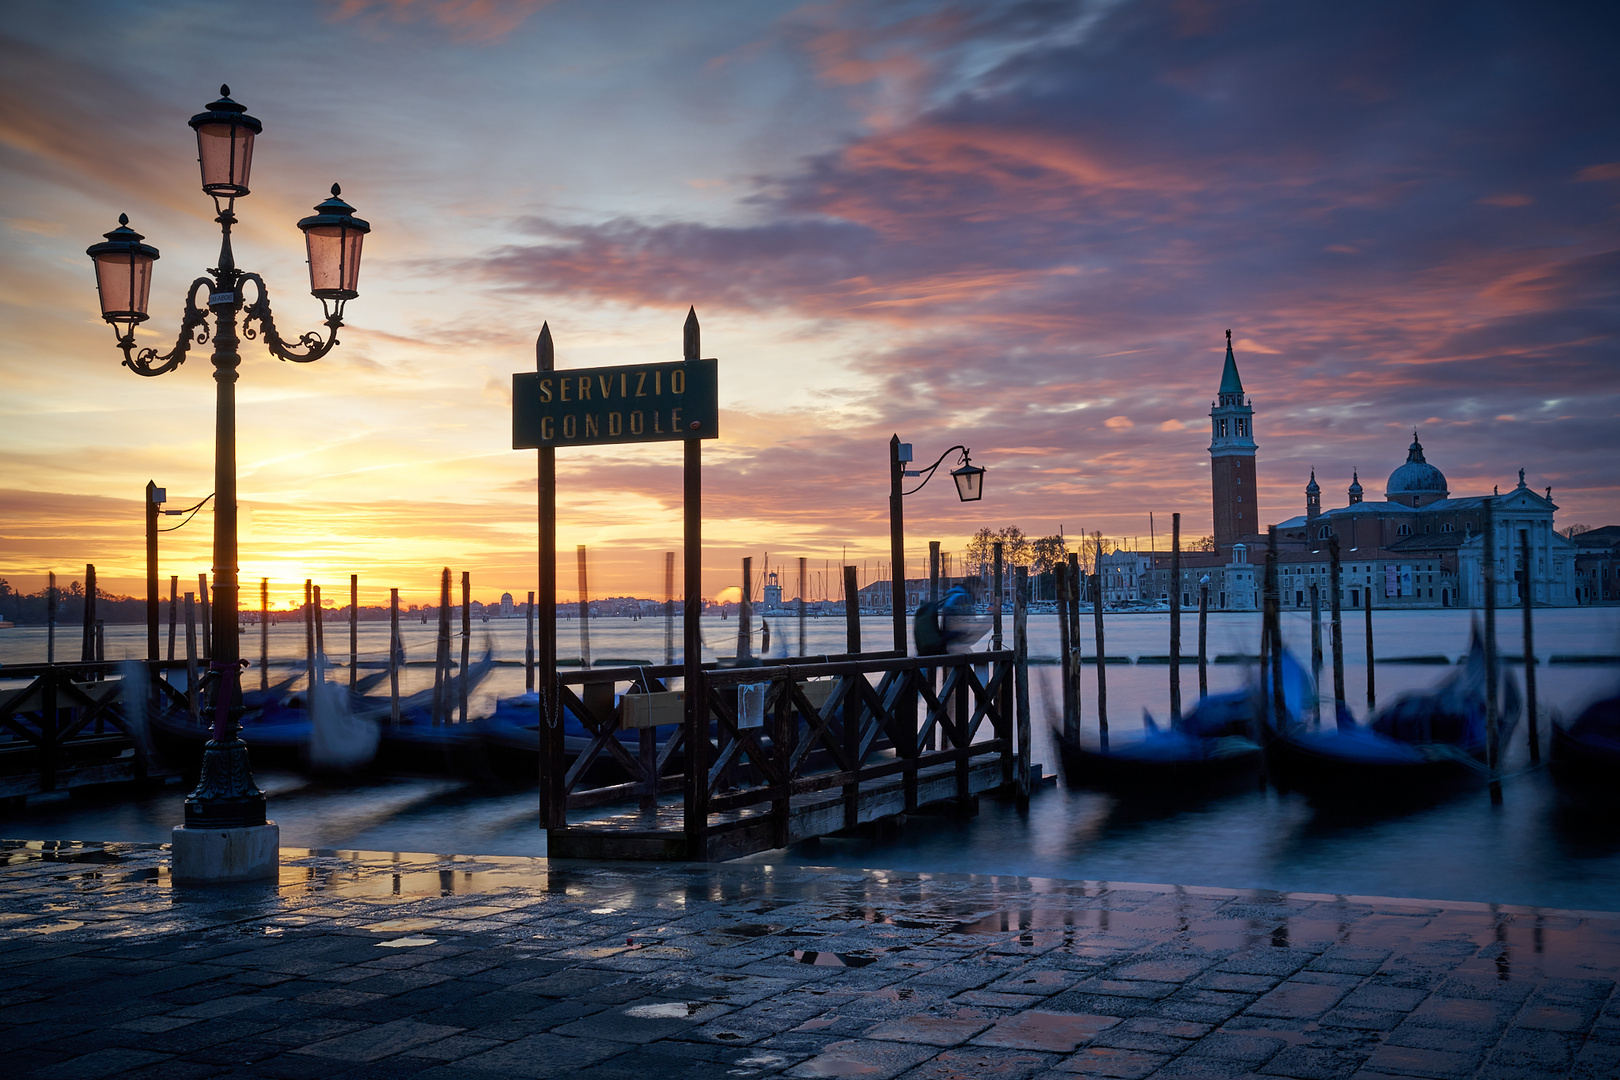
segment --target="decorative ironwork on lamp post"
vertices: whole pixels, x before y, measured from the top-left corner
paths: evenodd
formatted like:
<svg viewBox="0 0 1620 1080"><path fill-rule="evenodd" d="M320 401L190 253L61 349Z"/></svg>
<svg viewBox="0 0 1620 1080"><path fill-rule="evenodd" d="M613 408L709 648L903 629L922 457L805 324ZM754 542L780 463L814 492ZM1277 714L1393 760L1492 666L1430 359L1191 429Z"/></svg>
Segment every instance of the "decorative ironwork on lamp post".
<svg viewBox="0 0 1620 1080"><path fill-rule="evenodd" d="M335 346L346 302L356 297L361 248L370 224L356 217L335 183L328 198L297 225L305 234L312 294L322 301L328 335L310 332L289 343L276 330L266 285L259 274L237 268L231 243L235 199L248 195L253 146L262 124L229 96L229 86L221 86L221 97L189 121L197 136L203 191L213 198L223 238L217 264L188 288L178 340L168 353L135 346L134 327L147 320L152 268L160 253L120 215L119 226L86 251L94 263L103 319L114 326L124 365L141 376L159 376L180 367L192 346L213 342L212 362L216 384L214 599L212 614L214 719L198 785L185 802L185 825L200 828L235 828L265 824L265 798L252 779L246 745L240 740L240 649L237 626L239 600L235 439L235 387L240 363L237 313L242 312L241 336L261 339L269 351L282 360L305 363L320 359ZM199 307L199 291L206 291L207 301Z"/></svg>

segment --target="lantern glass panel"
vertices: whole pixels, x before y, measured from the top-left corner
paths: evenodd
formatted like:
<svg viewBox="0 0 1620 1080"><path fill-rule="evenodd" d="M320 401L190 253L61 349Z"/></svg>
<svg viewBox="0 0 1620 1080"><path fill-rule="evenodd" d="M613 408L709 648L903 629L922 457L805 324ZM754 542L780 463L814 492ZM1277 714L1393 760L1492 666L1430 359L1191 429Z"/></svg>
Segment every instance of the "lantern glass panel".
<svg viewBox="0 0 1620 1080"><path fill-rule="evenodd" d="M312 295L325 299L351 299L357 295L358 277L364 233L344 225L332 224L305 228Z"/></svg>
<svg viewBox="0 0 1620 1080"><path fill-rule="evenodd" d="M255 132L247 125L225 122L201 123L196 129L203 190L210 195L233 197L248 194L252 154Z"/></svg>
<svg viewBox="0 0 1620 1080"><path fill-rule="evenodd" d="M103 318L142 320L146 318L154 259L138 252L114 252L95 256L94 260Z"/></svg>
<svg viewBox="0 0 1620 1080"><path fill-rule="evenodd" d="M982 481L984 470L973 466L966 466L953 472L952 476L958 487L960 501L979 501L982 496Z"/></svg>

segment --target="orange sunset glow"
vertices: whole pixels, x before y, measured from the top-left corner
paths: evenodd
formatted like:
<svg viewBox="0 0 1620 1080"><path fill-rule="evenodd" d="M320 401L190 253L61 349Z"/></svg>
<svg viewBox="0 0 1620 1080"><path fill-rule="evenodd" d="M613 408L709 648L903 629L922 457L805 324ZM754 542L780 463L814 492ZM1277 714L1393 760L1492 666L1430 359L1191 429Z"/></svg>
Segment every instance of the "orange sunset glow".
<svg viewBox="0 0 1620 1080"><path fill-rule="evenodd" d="M1229 329L1254 409L1261 522L1299 515L1310 470L1337 506L1354 470L1377 483L1403 461L1413 428L1459 492L1551 486L1560 525L1620 523L1620 271L1620 149L1612 13L1599 7L1174 3L637 3L518 0L295 0L269 5L118 3L70 16L55 3L11 4L0 37L4 362L0 366L0 575L22 592L96 568L104 591L144 592L143 488L152 479L180 509L213 490L214 388L205 344L175 373L146 380L121 367L84 252L124 214L161 252L138 347L173 346L188 284L215 262L219 241L187 122L224 83L263 125L233 241L238 264L265 276L283 337L321 328L296 226L335 182L372 228L338 347L316 364L283 363L245 339L237 400L243 606L269 577L275 608L298 605L307 578L342 605L357 573L362 604L435 602L441 566L471 573L475 600L536 588L536 455L512 448L511 374L534 369L536 334L549 323L560 368L679 360L688 305L702 320L703 355L718 357L722 437L704 444L704 594L736 586L741 558L877 578L888 561L888 438L897 432L924 465L958 442L987 470L983 502L961 504L943 477L905 502L908 570L925 573L928 540L958 554L981 526L1135 540L1180 512L1189 538L1210 533L1209 415ZM574 546L588 546L592 594L662 597L664 551L681 552L681 449L658 445L569 449L558 454L559 599L575 598ZM210 565L212 509L161 537L161 576L192 581Z"/></svg>

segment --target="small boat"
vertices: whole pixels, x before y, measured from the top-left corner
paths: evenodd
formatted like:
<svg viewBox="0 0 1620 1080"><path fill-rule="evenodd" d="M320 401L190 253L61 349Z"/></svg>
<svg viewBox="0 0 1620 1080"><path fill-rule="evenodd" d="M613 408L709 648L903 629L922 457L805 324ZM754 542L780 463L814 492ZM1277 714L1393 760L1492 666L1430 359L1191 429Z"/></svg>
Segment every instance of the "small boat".
<svg viewBox="0 0 1620 1080"><path fill-rule="evenodd" d="M1271 776L1280 788L1327 800L1366 799L1380 806L1398 806L1437 799L1490 778L1483 760L1486 752L1486 680L1483 642L1477 625L1466 662L1430 690L1402 695L1364 724L1358 724L1346 710L1339 713L1334 729L1312 731L1294 726L1278 734L1267 746ZM1504 746L1523 708L1517 682L1504 673L1498 736Z"/></svg>
<svg viewBox="0 0 1620 1080"><path fill-rule="evenodd" d="M1614 693L1591 703L1568 726L1553 723L1549 764L1557 781L1570 792L1589 797L1595 796L1620 801L1620 693Z"/></svg>
<svg viewBox="0 0 1620 1080"><path fill-rule="evenodd" d="M1258 781L1265 756L1260 739L1271 723L1268 719L1269 672L1262 672L1250 687L1200 698L1191 709L1165 729L1145 710L1142 736L1111 741L1093 750L1066 738L1055 728L1053 734L1067 778L1072 785L1102 788L1123 794L1201 798L1249 787ZM1283 653L1284 726L1295 723L1313 690L1308 672L1287 652Z"/></svg>

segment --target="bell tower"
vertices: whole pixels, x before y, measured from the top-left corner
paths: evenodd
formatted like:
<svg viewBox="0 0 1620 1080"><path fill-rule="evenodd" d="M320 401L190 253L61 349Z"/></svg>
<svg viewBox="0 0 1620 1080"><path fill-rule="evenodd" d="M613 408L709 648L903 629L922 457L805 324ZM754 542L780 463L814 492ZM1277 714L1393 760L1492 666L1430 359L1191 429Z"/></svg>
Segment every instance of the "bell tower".
<svg viewBox="0 0 1620 1080"><path fill-rule="evenodd" d="M1255 464L1257 446L1253 438L1251 401L1245 396L1232 348L1231 331L1227 330L1227 343L1224 367L1216 402L1211 404L1212 440L1210 447L1212 485L1213 537L1218 551L1227 551L1244 536L1255 534L1259 529Z"/></svg>

